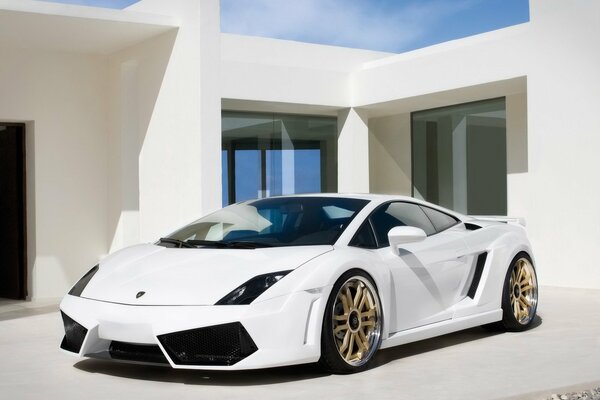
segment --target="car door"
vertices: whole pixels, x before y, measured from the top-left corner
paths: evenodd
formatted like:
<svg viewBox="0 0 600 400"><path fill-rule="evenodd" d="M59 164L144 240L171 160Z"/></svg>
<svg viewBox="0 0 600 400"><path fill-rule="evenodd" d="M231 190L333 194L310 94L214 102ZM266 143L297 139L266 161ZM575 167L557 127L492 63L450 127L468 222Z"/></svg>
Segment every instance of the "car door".
<svg viewBox="0 0 600 400"><path fill-rule="evenodd" d="M461 298L469 270L468 249L463 239L464 230L455 218L445 215L452 220L437 219L433 209L425 209L417 204L406 202L392 202L382 206L369 217L377 240L379 257L390 267L393 290L392 299L395 310L389 323L392 333L453 318L452 308ZM387 234L394 226L413 226L423 229L428 237L422 241L403 245L399 248L399 255L394 254L390 249Z"/></svg>

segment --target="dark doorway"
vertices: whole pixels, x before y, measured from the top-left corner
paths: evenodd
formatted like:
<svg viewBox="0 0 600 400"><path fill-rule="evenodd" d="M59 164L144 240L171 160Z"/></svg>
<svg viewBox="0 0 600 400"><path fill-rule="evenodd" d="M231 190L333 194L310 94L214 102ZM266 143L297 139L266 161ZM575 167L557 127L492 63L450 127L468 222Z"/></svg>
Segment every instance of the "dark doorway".
<svg viewBox="0 0 600 400"><path fill-rule="evenodd" d="M27 295L26 288L26 243L25 172L25 124L9 124L0 122L0 297L15 299L25 299Z"/></svg>

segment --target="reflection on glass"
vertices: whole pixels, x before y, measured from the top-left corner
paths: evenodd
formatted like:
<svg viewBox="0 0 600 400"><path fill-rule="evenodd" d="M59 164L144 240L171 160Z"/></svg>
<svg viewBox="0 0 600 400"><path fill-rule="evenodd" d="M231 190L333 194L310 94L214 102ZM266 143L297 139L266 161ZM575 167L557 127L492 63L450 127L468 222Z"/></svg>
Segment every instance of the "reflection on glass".
<svg viewBox="0 0 600 400"><path fill-rule="evenodd" d="M223 168L223 191L228 193L222 197L224 205L249 199L298 193L314 193L337 190L336 152L337 138L337 118L288 115L222 112L222 134L224 158L228 166Z"/></svg>
<svg viewBox="0 0 600 400"><path fill-rule="evenodd" d="M202 246L220 244L203 241L227 243L245 242L266 247L319 245L332 245L356 215L368 202L367 200L335 197L305 197L262 199L245 203L231 205L206 216L188 225L169 235L168 238L189 242L189 244Z"/></svg>
<svg viewBox="0 0 600 400"><path fill-rule="evenodd" d="M478 215L485 214L505 215L507 210L506 173L506 123L505 100L503 98L412 113L413 194L414 196L466 214Z"/></svg>
<svg viewBox="0 0 600 400"><path fill-rule="evenodd" d="M266 164L267 196L274 196L286 194L303 193L317 193L321 192L321 150L318 148L314 149L280 150L266 150Z"/></svg>
<svg viewBox="0 0 600 400"><path fill-rule="evenodd" d="M243 176L243 179L235 179L235 185L236 201L241 201L261 197L260 189L261 175L261 152L258 150L237 150L234 152L235 162L235 168L234 172L236 176Z"/></svg>

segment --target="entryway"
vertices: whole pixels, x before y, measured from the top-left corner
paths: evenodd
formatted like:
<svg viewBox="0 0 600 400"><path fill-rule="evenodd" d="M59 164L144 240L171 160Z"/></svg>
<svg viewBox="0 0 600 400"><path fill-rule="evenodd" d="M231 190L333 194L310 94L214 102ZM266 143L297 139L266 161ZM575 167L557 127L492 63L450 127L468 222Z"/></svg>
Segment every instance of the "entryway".
<svg viewBox="0 0 600 400"><path fill-rule="evenodd" d="M0 122L0 297L14 299L25 299L27 295L26 278L26 209L25 186L25 124L4 123Z"/></svg>

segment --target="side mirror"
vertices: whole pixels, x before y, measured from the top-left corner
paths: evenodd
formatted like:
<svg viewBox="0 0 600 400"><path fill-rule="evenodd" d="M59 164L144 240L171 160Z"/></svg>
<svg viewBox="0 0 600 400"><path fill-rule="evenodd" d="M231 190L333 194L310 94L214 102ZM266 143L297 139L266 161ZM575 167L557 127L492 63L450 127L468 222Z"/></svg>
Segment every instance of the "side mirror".
<svg viewBox="0 0 600 400"><path fill-rule="evenodd" d="M399 255L398 246L405 244L419 242L424 240L427 236L425 232L421 229L416 227L408 226L398 226L391 229L388 233L388 238L392 252L397 255Z"/></svg>

